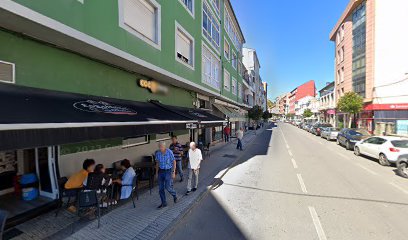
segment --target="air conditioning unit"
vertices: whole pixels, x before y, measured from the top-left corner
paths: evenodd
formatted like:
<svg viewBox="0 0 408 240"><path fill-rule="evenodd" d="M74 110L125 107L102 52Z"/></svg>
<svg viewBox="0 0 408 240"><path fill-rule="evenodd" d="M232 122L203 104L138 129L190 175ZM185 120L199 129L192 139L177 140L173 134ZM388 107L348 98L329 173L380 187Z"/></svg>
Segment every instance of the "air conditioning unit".
<svg viewBox="0 0 408 240"><path fill-rule="evenodd" d="M15 82L15 65L12 63L1 61L0 62L0 81L4 82L13 83Z"/></svg>

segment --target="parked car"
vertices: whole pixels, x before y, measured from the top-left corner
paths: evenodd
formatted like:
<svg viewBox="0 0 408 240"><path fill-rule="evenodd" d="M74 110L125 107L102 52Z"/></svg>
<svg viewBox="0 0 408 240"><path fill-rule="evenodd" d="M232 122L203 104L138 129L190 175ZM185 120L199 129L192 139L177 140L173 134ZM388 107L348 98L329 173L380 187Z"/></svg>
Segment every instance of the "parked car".
<svg viewBox="0 0 408 240"><path fill-rule="evenodd" d="M401 176L405 178L408 178L408 154L402 154L404 155L400 155L397 162L397 173Z"/></svg>
<svg viewBox="0 0 408 240"><path fill-rule="evenodd" d="M305 127L305 130L308 132L310 132L310 130L312 126L311 124L307 124Z"/></svg>
<svg viewBox="0 0 408 240"><path fill-rule="evenodd" d="M392 163L397 163L398 157L402 154L408 154L408 139L399 137L385 136L376 136L374 137L370 137L364 140L357 142L354 148L355 155L364 155L378 159L380 164L384 166L388 166Z"/></svg>
<svg viewBox="0 0 408 240"><path fill-rule="evenodd" d="M326 127L325 129L324 127L320 134L322 138L324 138L329 141L334 140L336 140L339 132L340 130L339 128L331 127Z"/></svg>
<svg viewBox="0 0 408 240"><path fill-rule="evenodd" d="M360 129L344 128L338 133L337 140L337 144L341 146L343 146L348 150L353 150L356 143L361 140L365 139L371 136L372 136L368 131L364 129Z"/></svg>
<svg viewBox="0 0 408 240"><path fill-rule="evenodd" d="M330 124L326 123L317 123L315 124L314 124L310 131L313 134L317 136L320 136L322 128L330 127L334 127Z"/></svg>

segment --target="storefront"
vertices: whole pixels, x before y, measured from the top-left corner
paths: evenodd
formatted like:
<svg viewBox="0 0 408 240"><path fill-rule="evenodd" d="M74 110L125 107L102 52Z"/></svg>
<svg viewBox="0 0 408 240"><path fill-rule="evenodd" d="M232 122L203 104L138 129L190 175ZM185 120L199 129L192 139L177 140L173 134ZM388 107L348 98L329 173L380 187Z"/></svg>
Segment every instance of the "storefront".
<svg viewBox="0 0 408 240"><path fill-rule="evenodd" d="M244 128L245 125L247 120L246 117L242 111L242 110L228 106L221 104L223 103L219 103L213 105L217 110L223 114L225 118L228 122L228 126L230 127L231 131L231 136L235 138L236 132L239 128ZM217 132L217 129L213 131Z"/></svg>

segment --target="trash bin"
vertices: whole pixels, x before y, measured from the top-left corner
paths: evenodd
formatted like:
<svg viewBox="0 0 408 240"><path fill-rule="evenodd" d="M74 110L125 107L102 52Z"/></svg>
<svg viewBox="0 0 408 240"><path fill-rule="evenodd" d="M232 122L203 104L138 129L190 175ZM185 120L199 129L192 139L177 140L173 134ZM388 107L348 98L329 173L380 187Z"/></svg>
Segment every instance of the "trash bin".
<svg viewBox="0 0 408 240"><path fill-rule="evenodd" d="M22 189L22 199L26 201L30 201L35 199L37 198L39 194L38 187L38 179L36 175L37 174L31 173L27 174L25 174L21 176L20 183L20 185Z"/></svg>
<svg viewBox="0 0 408 240"><path fill-rule="evenodd" d="M30 201L36 199L38 197L39 193L37 188L25 188L23 189L22 190L22 199L25 201Z"/></svg>

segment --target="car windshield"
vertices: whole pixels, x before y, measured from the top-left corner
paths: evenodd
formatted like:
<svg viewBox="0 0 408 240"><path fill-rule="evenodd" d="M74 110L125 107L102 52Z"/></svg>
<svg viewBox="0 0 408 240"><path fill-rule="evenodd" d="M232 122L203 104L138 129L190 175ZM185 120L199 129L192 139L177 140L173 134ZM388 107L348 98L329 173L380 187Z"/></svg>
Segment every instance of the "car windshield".
<svg viewBox="0 0 408 240"><path fill-rule="evenodd" d="M371 135L370 134L369 132L365 130L360 129L358 130L351 130L349 131L350 135L361 136Z"/></svg>
<svg viewBox="0 0 408 240"><path fill-rule="evenodd" d="M391 142L394 147L401 148L408 148L408 140L393 140L395 141L391 141Z"/></svg>

